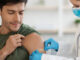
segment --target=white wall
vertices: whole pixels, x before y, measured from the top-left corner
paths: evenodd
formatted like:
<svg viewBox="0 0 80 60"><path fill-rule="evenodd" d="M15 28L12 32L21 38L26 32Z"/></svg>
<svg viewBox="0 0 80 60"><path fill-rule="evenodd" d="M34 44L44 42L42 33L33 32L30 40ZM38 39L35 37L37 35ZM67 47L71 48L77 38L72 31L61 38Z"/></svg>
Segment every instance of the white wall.
<svg viewBox="0 0 80 60"><path fill-rule="evenodd" d="M58 17L59 19L58 12L59 11L27 11L25 14L24 19L24 23L29 25L33 25L36 26L37 29L49 29L47 28L52 29L58 29L59 25L59 21ZM72 11L64 11L63 19L64 21L63 20L64 25L63 23L64 27L65 28L66 28L74 26L74 19L77 18L73 15Z"/></svg>
<svg viewBox="0 0 80 60"><path fill-rule="evenodd" d="M49 29L47 28L51 29L58 28L55 26L58 26L58 18L57 20L58 15L57 17L58 11L57 13L53 11L28 11L25 16L24 19L24 23L26 23L30 25L33 25L40 29Z"/></svg>

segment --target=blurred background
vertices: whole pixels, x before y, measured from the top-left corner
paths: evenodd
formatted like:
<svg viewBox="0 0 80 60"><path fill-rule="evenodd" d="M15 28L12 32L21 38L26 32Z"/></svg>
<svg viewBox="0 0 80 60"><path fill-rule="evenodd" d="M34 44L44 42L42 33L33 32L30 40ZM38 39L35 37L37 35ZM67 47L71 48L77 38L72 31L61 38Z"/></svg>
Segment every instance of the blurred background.
<svg viewBox="0 0 80 60"><path fill-rule="evenodd" d="M68 50L69 53L68 49L71 49L69 48L74 46L75 34L76 33L78 28L79 28L80 23L80 19L73 14L72 10L72 6L69 0L28 0L28 4L26 6L25 10L24 21L23 21L24 23L29 25L41 33L41 35L43 38L43 40L48 40L46 39L52 38L57 41L61 44L62 44L62 47L60 51L60 55L69 57L73 56L74 52L72 55L68 54L66 54Z"/></svg>

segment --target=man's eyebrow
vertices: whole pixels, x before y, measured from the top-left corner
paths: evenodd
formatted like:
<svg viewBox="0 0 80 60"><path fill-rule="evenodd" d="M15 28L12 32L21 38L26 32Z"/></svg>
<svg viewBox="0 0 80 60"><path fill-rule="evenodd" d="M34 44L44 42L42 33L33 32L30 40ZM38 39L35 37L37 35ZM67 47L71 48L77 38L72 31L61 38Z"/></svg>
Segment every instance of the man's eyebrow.
<svg viewBox="0 0 80 60"><path fill-rule="evenodd" d="M14 10L9 10L8 8L8 12L9 11L17 12Z"/></svg>
<svg viewBox="0 0 80 60"><path fill-rule="evenodd" d="M9 11L17 12L14 10L9 10L8 8L8 12ZM22 12L24 12L24 10L19 11Z"/></svg>
<svg viewBox="0 0 80 60"><path fill-rule="evenodd" d="M24 12L24 10L19 11L22 12Z"/></svg>

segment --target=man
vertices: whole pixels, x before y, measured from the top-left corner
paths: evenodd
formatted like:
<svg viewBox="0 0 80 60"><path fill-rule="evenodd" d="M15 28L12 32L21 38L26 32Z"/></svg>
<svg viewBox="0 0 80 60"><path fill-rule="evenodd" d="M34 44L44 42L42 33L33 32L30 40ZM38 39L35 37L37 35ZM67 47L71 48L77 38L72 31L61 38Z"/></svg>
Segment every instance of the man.
<svg viewBox="0 0 80 60"><path fill-rule="evenodd" d="M45 53L44 48L44 43L41 38L38 32L33 29L27 25L25 25L22 23L23 19L24 11L25 5L26 7L27 0L0 0L0 13L2 21L2 23L0 27L0 60L29 60L29 58L28 58L31 53L37 49L38 50L40 51L38 52Z"/></svg>

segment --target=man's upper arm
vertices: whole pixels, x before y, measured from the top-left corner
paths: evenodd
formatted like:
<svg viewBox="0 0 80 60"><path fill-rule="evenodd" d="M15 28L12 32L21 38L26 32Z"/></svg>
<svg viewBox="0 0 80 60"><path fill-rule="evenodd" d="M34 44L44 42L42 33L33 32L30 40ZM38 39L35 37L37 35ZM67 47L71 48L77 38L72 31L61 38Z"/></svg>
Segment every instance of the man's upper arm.
<svg viewBox="0 0 80 60"><path fill-rule="evenodd" d="M23 43L23 45L28 51L30 55L33 51L38 50L40 51L38 52L45 53L44 48L44 42L40 36L41 35L39 35L36 33L32 33L28 35L27 35L24 40Z"/></svg>

